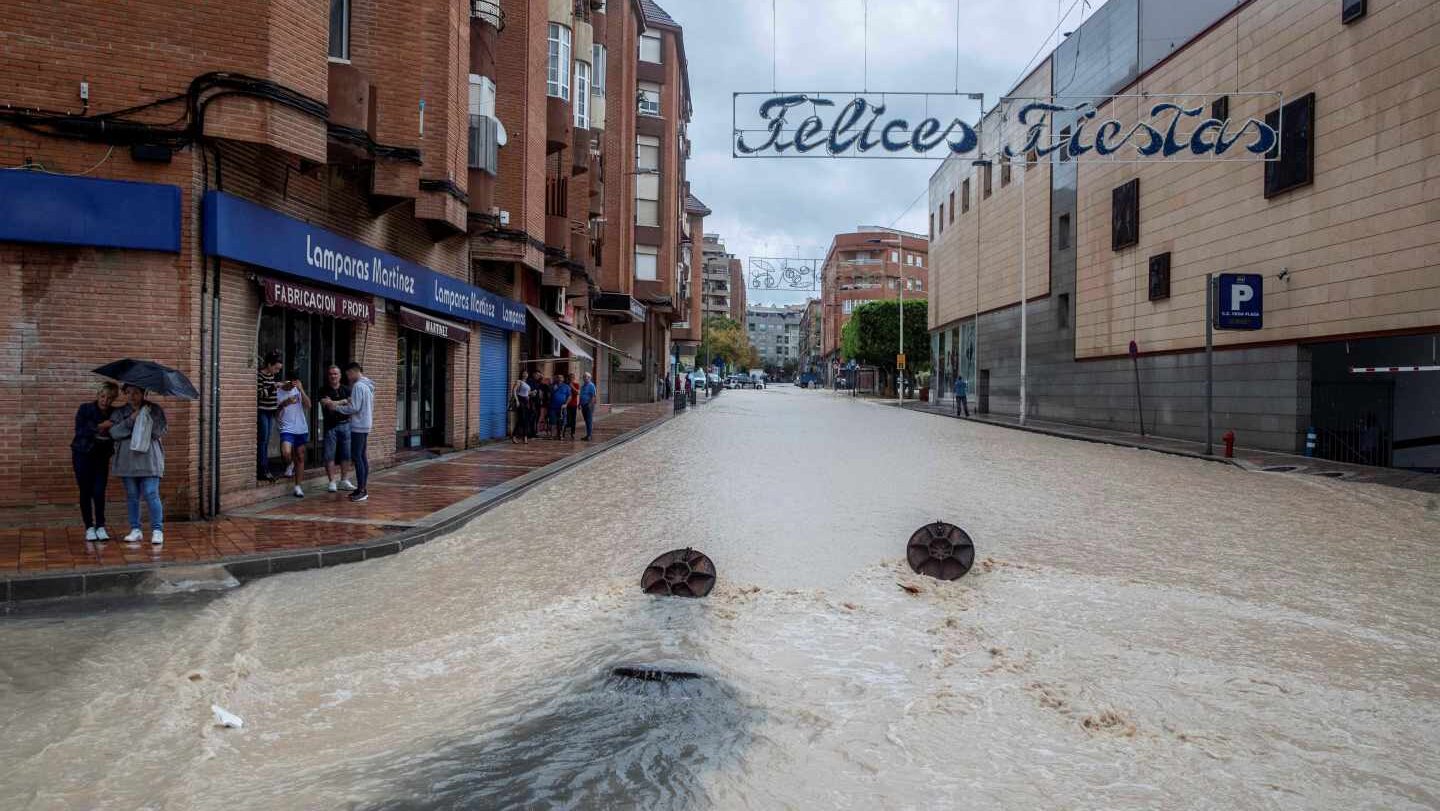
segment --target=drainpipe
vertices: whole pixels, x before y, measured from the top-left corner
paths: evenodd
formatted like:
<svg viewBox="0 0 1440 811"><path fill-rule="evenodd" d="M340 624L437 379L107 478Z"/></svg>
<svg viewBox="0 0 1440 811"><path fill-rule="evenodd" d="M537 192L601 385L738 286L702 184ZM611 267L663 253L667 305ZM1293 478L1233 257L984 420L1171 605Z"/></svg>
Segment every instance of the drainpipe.
<svg viewBox="0 0 1440 811"><path fill-rule="evenodd" d="M211 380L210 429L211 475L210 500L210 517L218 517L220 510L220 454L219 450L220 382L219 378L220 368L220 283L221 261L218 255L212 257L210 374ZM216 191L223 190L222 158L218 148L215 153Z"/></svg>

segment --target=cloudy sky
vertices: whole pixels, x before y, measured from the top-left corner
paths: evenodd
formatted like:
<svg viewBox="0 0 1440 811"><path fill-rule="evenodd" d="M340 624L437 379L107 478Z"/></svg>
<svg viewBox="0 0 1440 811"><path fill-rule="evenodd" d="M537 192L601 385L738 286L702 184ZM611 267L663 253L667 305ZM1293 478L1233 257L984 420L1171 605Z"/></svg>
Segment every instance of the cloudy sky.
<svg viewBox="0 0 1440 811"><path fill-rule="evenodd" d="M704 230L721 235L730 251L747 263L750 256L824 257L832 235L862 225L894 226L921 233L927 229L925 190L939 161L798 159L732 159L732 93L772 90L772 31L776 41L775 79L780 91L862 89L867 80L863 0L773 0L778 24L772 28L772 0L658 0L684 28L695 110L689 133L694 146L688 170L694 193L714 211ZM1073 8L1060 30L1071 31L1101 0L1027 0L960 0L960 89L985 93L988 105L1012 86L1054 29L1063 10ZM868 86L871 90L954 92L956 80L957 0L869 0ZM749 303L796 303L808 295L750 291Z"/></svg>

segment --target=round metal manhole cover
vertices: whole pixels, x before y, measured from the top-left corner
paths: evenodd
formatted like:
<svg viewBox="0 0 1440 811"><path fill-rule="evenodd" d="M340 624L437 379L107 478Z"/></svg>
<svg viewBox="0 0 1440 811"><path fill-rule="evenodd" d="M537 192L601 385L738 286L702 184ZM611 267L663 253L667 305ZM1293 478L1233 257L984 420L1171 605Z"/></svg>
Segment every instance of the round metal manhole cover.
<svg viewBox="0 0 1440 811"><path fill-rule="evenodd" d="M701 598L707 596L714 587L717 577L713 562L704 553L688 548L665 553L651 562L642 575L641 585L644 592L650 595Z"/></svg>
<svg viewBox="0 0 1440 811"><path fill-rule="evenodd" d="M1300 468L1296 466L1284 465L1280 465L1276 466L1270 466L1262 468L1262 472L1279 473L1287 473L1299 470Z"/></svg>
<svg viewBox="0 0 1440 811"><path fill-rule="evenodd" d="M907 561L914 572L938 579L950 581L964 576L972 567L975 556L974 543L966 532L952 524L937 521L920 528L913 533L907 545Z"/></svg>

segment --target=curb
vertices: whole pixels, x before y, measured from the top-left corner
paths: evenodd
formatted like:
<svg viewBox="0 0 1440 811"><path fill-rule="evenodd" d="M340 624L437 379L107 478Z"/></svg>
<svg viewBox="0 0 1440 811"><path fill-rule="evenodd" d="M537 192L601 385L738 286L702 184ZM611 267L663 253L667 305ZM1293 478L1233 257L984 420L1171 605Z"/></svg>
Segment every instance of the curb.
<svg viewBox="0 0 1440 811"><path fill-rule="evenodd" d="M534 487L606 452L639 438L681 416L683 412L668 414L646 425L498 485L429 516L418 525L365 543L329 547L308 551L223 558L206 563L187 562L158 565L139 565L86 572L26 576L0 579L0 608L13 603L131 592L149 572L177 566L220 565L242 583L272 575L360 562L393 555L449 534L475 518L523 494Z"/></svg>

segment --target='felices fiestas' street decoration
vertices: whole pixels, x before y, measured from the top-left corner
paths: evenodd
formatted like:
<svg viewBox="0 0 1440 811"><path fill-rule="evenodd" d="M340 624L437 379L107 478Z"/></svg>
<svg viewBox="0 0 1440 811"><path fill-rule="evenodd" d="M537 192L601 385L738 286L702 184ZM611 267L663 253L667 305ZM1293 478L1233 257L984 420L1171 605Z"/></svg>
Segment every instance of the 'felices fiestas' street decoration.
<svg viewBox="0 0 1440 811"><path fill-rule="evenodd" d="M1125 161L1183 160L1253 160L1278 158L1279 129L1253 117L1238 122L1209 116L1206 103L1191 103L1184 100L1209 98L1198 93L1167 96L1148 95L1143 97L1110 97L1098 105L1089 99L1076 104L1060 104L1057 99L1002 98L999 127L1023 134L1018 147L1006 136L1003 154L1015 161L1038 160L1053 155L1061 159ZM824 94L739 94L735 95L734 157L942 158L976 153L981 145L975 128L961 119L954 100L979 99L979 94L880 94L878 103L865 94L837 94L850 97L845 104ZM1114 117L1122 99L1137 99L1135 120L1129 121ZM763 95L753 113L742 113L741 100ZM1062 116L1069 135L1055 134ZM1111 117L1100 119L1100 107L1108 104ZM1280 101L1279 94L1241 94L1266 95Z"/></svg>

